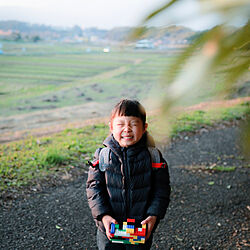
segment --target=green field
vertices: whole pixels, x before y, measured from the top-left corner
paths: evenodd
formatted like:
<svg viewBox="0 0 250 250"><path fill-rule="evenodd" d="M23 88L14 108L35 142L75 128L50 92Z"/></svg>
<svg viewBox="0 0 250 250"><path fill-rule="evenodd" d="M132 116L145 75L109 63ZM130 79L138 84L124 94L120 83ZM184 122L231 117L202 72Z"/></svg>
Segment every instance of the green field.
<svg viewBox="0 0 250 250"><path fill-rule="evenodd" d="M152 89L159 81L165 68L175 57L175 55L159 51L137 51L127 48L111 48L110 53L103 53L102 47L89 47L79 44L51 44L3 43L3 48L4 54L0 56L0 115L5 116L28 113L36 110L51 109L61 107L83 104L90 101L103 102L110 100L118 100L123 97L143 99L149 97Z"/></svg>
<svg viewBox="0 0 250 250"><path fill-rule="evenodd" d="M136 98L143 102L148 99L157 99L162 92L159 82L164 82L163 73L176 58L177 53L181 50L136 50L131 47L110 47L110 53L103 53L103 47L96 47L83 44L49 43L26 43L2 42L2 48L3 54L0 54L0 117L5 117L13 115L22 114L43 110L51 110L62 107L84 104L93 101L98 103L111 102L112 104L123 98ZM218 72L213 78L212 82L208 82L204 81L204 87L203 94L193 91L194 96L188 98L188 103L182 103L186 106L208 100L213 94L215 90L221 86L220 83L224 76L224 72Z"/></svg>

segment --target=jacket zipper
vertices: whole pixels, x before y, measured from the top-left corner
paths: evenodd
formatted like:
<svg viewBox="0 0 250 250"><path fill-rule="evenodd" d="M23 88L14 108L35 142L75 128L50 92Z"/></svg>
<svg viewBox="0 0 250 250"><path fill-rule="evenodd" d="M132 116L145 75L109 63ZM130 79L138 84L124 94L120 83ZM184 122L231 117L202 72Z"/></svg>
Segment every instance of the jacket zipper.
<svg viewBox="0 0 250 250"><path fill-rule="evenodd" d="M123 153L123 158L125 178L125 203L126 219L129 214L129 211L131 207L131 198L130 181L130 171L127 156L127 150L125 147Z"/></svg>

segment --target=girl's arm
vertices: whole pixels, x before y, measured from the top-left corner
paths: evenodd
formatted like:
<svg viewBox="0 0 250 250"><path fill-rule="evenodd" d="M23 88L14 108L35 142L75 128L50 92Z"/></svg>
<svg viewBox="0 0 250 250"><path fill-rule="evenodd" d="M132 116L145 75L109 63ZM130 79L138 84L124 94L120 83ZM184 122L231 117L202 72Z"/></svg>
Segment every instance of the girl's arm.
<svg viewBox="0 0 250 250"><path fill-rule="evenodd" d="M108 194L106 190L105 173L100 171L99 168L98 164L94 167L95 166L90 166L88 174L88 177L86 185L86 190L89 206L90 207L93 218L98 220L102 220L103 215L107 215L110 214L111 216L111 211L112 211L109 204ZM100 150L98 148L95 155L95 159L98 159Z"/></svg>

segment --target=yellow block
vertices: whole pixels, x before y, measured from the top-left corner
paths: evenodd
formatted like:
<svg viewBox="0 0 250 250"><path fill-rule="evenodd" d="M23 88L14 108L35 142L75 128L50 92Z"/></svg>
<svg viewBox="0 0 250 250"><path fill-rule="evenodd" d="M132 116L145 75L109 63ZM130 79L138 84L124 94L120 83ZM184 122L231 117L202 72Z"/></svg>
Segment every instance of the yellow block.
<svg viewBox="0 0 250 250"><path fill-rule="evenodd" d="M128 228L126 228L126 233L133 234L134 233L134 229Z"/></svg>

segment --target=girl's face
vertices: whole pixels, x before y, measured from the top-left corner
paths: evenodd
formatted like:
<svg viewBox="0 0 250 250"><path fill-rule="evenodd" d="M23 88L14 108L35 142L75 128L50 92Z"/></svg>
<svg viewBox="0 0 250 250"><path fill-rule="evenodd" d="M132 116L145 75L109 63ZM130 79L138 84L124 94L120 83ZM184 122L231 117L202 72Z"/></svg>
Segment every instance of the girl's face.
<svg viewBox="0 0 250 250"><path fill-rule="evenodd" d="M127 147L132 145L138 142L141 138L147 128L147 122L144 127L141 119L137 117L131 116L115 116L111 122L110 125L110 130L114 137L121 147Z"/></svg>

